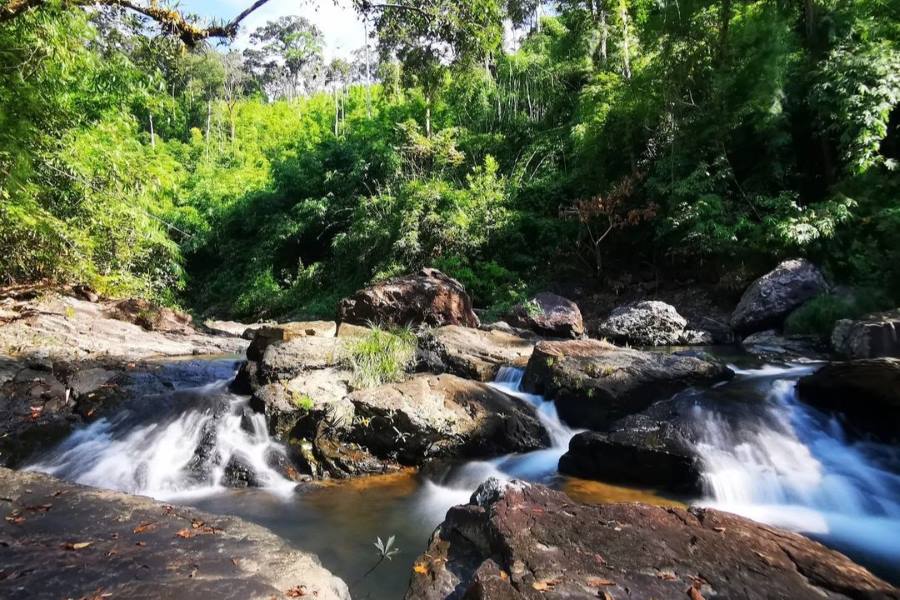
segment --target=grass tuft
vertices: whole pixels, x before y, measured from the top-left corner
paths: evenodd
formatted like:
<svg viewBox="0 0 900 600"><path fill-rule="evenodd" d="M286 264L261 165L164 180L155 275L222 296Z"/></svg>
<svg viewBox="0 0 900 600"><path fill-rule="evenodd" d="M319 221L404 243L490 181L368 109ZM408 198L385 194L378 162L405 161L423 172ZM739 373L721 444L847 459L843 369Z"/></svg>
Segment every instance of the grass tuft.
<svg viewBox="0 0 900 600"><path fill-rule="evenodd" d="M416 338L409 329L401 329L389 331L379 327L372 327L371 332L358 338L349 338L343 353L342 361L352 372L351 385L355 388L366 388L388 383L402 381L415 358L416 350Z"/></svg>

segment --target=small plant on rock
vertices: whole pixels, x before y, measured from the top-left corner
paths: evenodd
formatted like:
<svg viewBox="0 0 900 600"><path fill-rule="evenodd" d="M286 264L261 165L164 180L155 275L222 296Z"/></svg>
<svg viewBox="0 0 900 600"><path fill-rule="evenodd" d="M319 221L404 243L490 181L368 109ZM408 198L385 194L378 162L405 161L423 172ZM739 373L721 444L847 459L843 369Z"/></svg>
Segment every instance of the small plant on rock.
<svg viewBox="0 0 900 600"><path fill-rule="evenodd" d="M416 346L416 338L409 329L403 329L390 331L374 326L370 333L349 342L344 350L342 361L352 372L351 384L357 388L365 388L403 380L407 370L415 358Z"/></svg>

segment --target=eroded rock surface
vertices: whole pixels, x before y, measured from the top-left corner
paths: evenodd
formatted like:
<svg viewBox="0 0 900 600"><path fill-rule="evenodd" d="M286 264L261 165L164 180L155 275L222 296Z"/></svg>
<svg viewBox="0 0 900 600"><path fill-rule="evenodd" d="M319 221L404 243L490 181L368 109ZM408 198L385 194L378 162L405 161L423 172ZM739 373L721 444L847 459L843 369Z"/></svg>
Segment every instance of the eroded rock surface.
<svg viewBox="0 0 900 600"><path fill-rule="evenodd" d="M360 325L375 324L386 326L413 326L424 324L437 327L444 325L460 325L477 328L479 321L472 308L472 303L462 284L435 269L425 268L415 274L394 278L357 291L354 295L341 301L338 308L340 322Z"/></svg>
<svg viewBox="0 0 900 600"><path fill-rule="evenodd" d="M42 474L9 471L0 467L0 505L5 517L0 523L0 597L9 600L31 600L37 598L76 598L183 599L210 598L235 600L281 598L292 594L331 600L350 600L347 584L323 568L315 556L294 549L266 529L232 517L214 516L192 509L166 505L147 498L69 484Z"/></svg>
<svg viewBox="0 0 900 600"><path fill-rule="evenodd" d="M544 336L562 338L580 338L584 333L584 327L582 315L578 306L572 301L559 295L547 292L539 293L527 303L516 305L506 319L510 325L530 330Z"/></svg>
<svg viewBox="0 0 900 600"><path fill-rule="evenodd" d="M743 294L739 303L731 317L730 326L739 333L746 334L767 329L780 327L787 315L808 300L828 290L828 285L820 270L806 259L794 259L781 262L775 269L753 282Z"/></svg>
<svg viewBox="0 0 900 600"><path fill-rule="evenodd" d="M712 343L712 336L701 331L686 331L687 320L678 313L675 307L663 302L650 300L617 307L598 327L597 332L599 336L618 343L626 343L638 346L662 346L682 344Z"/></svg>
<svg viewBox="0 0 900 600"><path fill-rule="evenodd" d="M844 556L802 536L762 525L738 516L709 509L663 508L634 503L598 505L579 504L564 494L542 486L516 482L504 486L491 479L476 491L469 505L453 507L431 538L427 551L417 560L406 600L466 600L596 598L616 599L637 598L740 598L749 600L792 599L900 599L899 591Z"/></svg>
<svg viewBox="0 0 900 600"><path fill-rule="evenodd" d="M480 381L492 381L502 366L525 367L537 340L536 336L524 336L498 329L484 330L451 325L425 331L419 338L419 358L427 370L437 373L445 372Z"/></svg>
<svg viewBox="0 0 900 600"><path fill-rule="evenodd" d="M900 308L895 310L872 314L856 320L843 319L836 323L831 337L832 346L837 353L852 359L886 357L900 357Z"/></svg>
<svg viewBox="0 0 900 600"><path fill-rule="evenodd" d="M694 356L642 351L618 347L609 343L595 340L565 341L544 341L537 344L528 364L523 382L524 389L554 400L561 418L571 426L595 429L604 429L617 419L642 411L653 403L691 385L712 383L732 376L732 372L721 363Z"/></svg>

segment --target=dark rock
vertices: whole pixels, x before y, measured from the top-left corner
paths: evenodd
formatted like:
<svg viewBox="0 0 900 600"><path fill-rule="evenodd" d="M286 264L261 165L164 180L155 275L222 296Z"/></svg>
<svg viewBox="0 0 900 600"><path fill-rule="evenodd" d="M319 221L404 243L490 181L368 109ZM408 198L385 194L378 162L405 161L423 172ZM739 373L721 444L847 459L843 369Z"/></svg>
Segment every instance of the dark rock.
<svg viewBox="0 0 900 600"><path fill-rule="evenodd" d="M539 342L528 363L522 386L528 391L540 394L555 401L561 418L571 426L595 429L604 429L618 419L644 410L654 402L689 386L710 383L731 377L733 373L722 364L694 356L642 351L619 347L597 340L561 342Z"/></svg>
<svg viewBox="0 0 900 600"><path fill-rule="evenodd" d="M837 353L852 359L886 357L900 357L900 308L895 310L871 314L856 320L843 319L836 323L831 337L832 346Z"/></svg>
<svg viewBox="0 0 900 600"><path fill-rule="evenodd" d="M113 306L112 314L115 318L138 325L147 330L168 333L189 334L193 332L192 319L190 315L164 307L159 306L142 299L130 298L118 302Z"/></svg>
<svg viewBox="0 0 900 600"><path fill-rule="evenodd" d="M435 373L449 373L481 381L492 381L502 366L525 366L537 340L533 334L524 337L500 330L483 330L453 325L426 330L419 335L418 354L419 360L425 370Z"/></svg>
<svg viewBox="0 0 900 600"><path fill-rule="evenodd" d="M811 335L782 335L774 330L767 330L752 334L742 340L741 345L747 352L760 356L817 358L824 357L827 349L823 347L822 341L819 337Z"/></svg>
<svg viewBox="0 0 900 600"><path fill-rule="evenodd" d="M533 408L525 402L502 393L490 386L451 375L420 375L402 383L385 385L355 392L347 397L355 406L356 423L349 439L358 443L376 456L393 459L405 465L419 465L429 458L444 457L490 457L513 452L524 452L549 446L549 435L540 422Z"/></svg>
<svg viewBox="0 0 900 600"><path fill-rule="evenodd" d="M31 600L37 598L112 598L188 600L198 598L237 600L283 597L287 590L303 585L306 594L321 600L350 600L346 584L323 568L315 556L294 549L268 530L233 517L216 516L185 507L173 507L143 497L74 485L41 474L0 469L0 485L5 520L0 520L0 596L6 600Z"/></svg>
<svg viewBox="0 0 900 600"><path fill-rule="evenodd" d="M611 341L640 346L664 346L682 343L687 322L673 306L659 301L643 301L615 308L610 314L598 327L598 336L607 338Z"/></svg>
<svg viewBox="0 0 900 600"><path fill-rule="evenodd" d="M583 478L600 480L606 482L649 487L694 495L702 493L702 469L693 447L679 429L671 423L649 419L639 415L634 415L616 423L608 432L585 432L577 435L571 440L568 452L561 457L559 464L559 472Z"/></svg>
<svg viewBox="0 0 900 600"><path fill-rule="evenodd" d="M544 487L514 481L500 490L495 482L475 493L477 503L451 508L444 521L433 534L426 552L417 560L406 600L465 600L597 598L739 598L748 600L795 599L900 599L898 591L846 557L804 537L715 510L654 507L637 503L596 505L579 504L564 494Z"/></svg>
<svg viewBox="0 0 900 600"><path fill-rule="evenodd" d="M225 467L223 473L222 482L225 486L237 488L256 487L260 487L260 482L255 472L250 464L242 457L238 455L232 455Z"/></svg>
<svg viewBox="0 0 900 600"><path fill-rule="evenodd" d="M340 322L361 325L376 324L384 326L413 326L425 324L437 327L445 325L459 325L478 328L479 321L472 309L472 302L461 283L434 269L426 268L415 274L395 278L370 286L341 301L338 308Z"/></svg>
<svg viewBox="0 0 900 600"><path fill-rule="evenodd" d="M567 298L548 292L542 292L527 302L514 307L506 319L509 324L513 326L531 330L541 335L560 338L580 338L584 333L584 326L581 312L576 304Z"/></svg>
<svg viewBox="0 0 900 600"><path fill-rule="evenodd" d="M830 363L811 375L801 378L798 384L799 399L823 410L840 412L851 424L862 430L887 440L900 439L900 358L879 358Z"/></svg>
<svg viewBox="0 0 900 600"><path fill-rule="evenodd" d="M260 386L258 375L258 363L254 361L243 361L229 387L233 393L244 395L249 395Z"/></svg>
<svg viewBox="0 0 900 600"><path fill-rule="evenodd" d="M810 262L804 259L795 259L782 262L774 270L759 278L746 290L731 317L730 325L737 333L746 334L767 329L780 327L789 313L814 297L827 291L828 286L820 270Z"/></svg>

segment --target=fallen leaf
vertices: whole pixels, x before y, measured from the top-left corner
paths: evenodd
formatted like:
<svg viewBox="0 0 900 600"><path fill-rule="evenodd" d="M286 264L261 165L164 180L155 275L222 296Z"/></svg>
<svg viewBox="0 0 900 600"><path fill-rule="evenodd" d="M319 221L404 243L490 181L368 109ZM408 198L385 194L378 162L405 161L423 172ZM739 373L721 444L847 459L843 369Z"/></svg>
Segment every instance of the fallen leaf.
<svg viewBox="0 0 900 600"><path fill-rule="evenodd" d="M506 571L502 570L501 569L499 575L501 579L501 580L506 581L509 579L509 575Z"/></svg>
<svg viewBox="0 0 900 600"><path fill-rule="evenodd" d="M429 569L427 565L420 563L416 563L413 568L413 572L424 575L428 573Z"/></svg>
<svg viewBox="0 0 900 600"><path fill-rule="evenodd" d="M673 572L669 571L662 571L657 573L657 578L659 579L668 581L677 580L678 578Z"/></svg>
<svg viewBox="0 0 900 600"><path fill-rule="evenodd" d="M91 545L94 542L78 542L76 543L69 543L65 544L65 549L70 550L78 550L83 549Z"/></svg>
<svg viewBox="0 0 900 600"><path fill-rule="evenodd" d="M178 531L175 535L180 538L185 539L192 538L195 534L191 529L185 528Z"/></svg>
<svg viewBox="0 0 900 600"><path fill-rule="evenodd" d="M52 508L52 504L48 504L45 504L25 507L27 508L25 509L33 512L47 512Z"/></svg>
<svg viewBox="0 0 900 600"><path fill-rule="evenodd" d="M592 587L615 586L618 584L613 581L604 578L596 577L591 577L587 579L587 584Z"/></svg>
<svg viewBox="0 0 900 600"><path fill-rule="evenodd" d="M561 581L558 577L553 579L545 579L536 581L531 584L533 588L538 591L545 591L551 588L556 585Z"/></svg>
<svg viewBox="0 0 900 600"><path fill-rule="evenodd" d="M705 600L701 593L700 594L699 585L696 583L690 587L687 591L688 596L692 600Z"/></svg>
<svg viewBox="0 0 900 600"><path fill-rule="evenodd" d="M25 517L21 515L20 511L16 510L8 514L5 518L6 521L15 524L20 524L25 521Z"/></svg>
<svg viewBox="0 0 900 600"><path fill-rule="evenodd" d="M192 528L197 529L198 529L204 526L206 524L201 520L197 519L193 519L192 522Z"/></svg>
<svg viewBox="0 0 900 600"><path fill-rule="evenodd" d="M286 591L286 595L291 598L294 598L306 596L306 585L298 585Z"/></svg>
<svg viewBox="0 0 900 600"><path fill-rule="evenodd" d="M141 534L151 530L155 526L155 522L142 522L132 530L134 534Z"/></svg>
<svg viewBox="0 0 900 600"><path fill-rule="evenodd" d="M712 528L714 529L713 530L717 532L725 532L726 530L726 528L725 527L717 526Z"/></svg>
<svg viewBox="0 0 900 600"><path fill-rule="evenodd" d="M138 542L134 545L142 547L146 546L146 543L142 541L140 541Z"/></svg>

